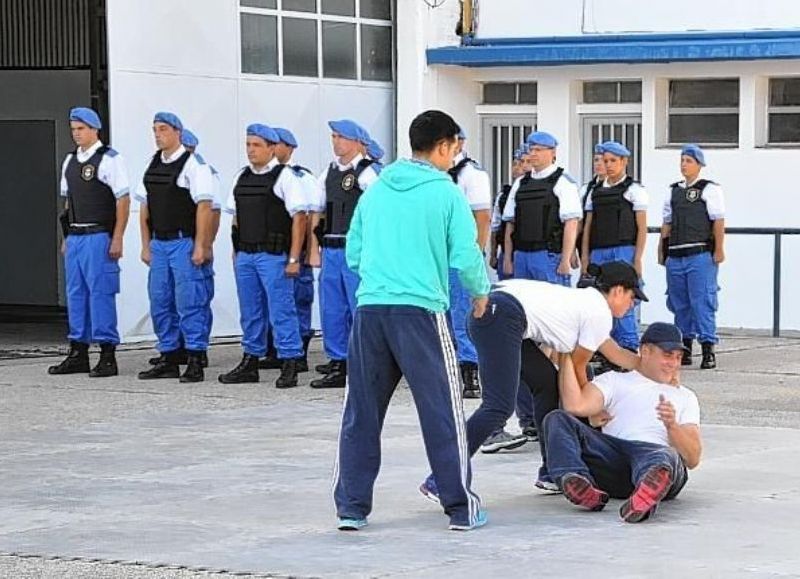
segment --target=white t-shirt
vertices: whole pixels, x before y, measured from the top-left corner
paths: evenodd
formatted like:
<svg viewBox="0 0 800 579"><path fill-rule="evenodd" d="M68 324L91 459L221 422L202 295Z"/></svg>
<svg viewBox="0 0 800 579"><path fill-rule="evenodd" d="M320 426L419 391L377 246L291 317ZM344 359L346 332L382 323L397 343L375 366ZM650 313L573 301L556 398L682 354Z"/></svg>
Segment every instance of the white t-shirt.
<svg viewBox="0 0 800 579"><path fill-rule="evenodd" d="M457 184L465 196L472 211L489 210L492 206L492 200L490 180L488 173L472 163L467 163L460 171L457 176ZM467 156L465 152L461 152L454 161L456 165Z"/></svg>
<svg viewBox="0 0 800 579"><path fill-rule="evenodd" d="M571 288L545 282L518 279L504 281L496 285L495 289L513 296L522 305L527 321L526 338L551 347L560 353L570 353L578 346L594 352L608 339L612 328L612 315L606 300L600 292L593 288Z"/></svg>
<svg viewBox="0 0 800 579"><path fill-rule="evenodd" d="M308 206L308 201L305 190L293 170L289 167L285 167L281 172L273 187L273 194L283 201L290 216L294 216L296 213L306 211ZM239 170L234 177L227 201L225 211L235 215L236 211L236 203L234 191L240 177L247 167L255 174L260 175L265 174L273 170L279 163L274 157L267 165L258 170L250 165Z"/></svg>
<svg viewBox="0 0 800 579"><path fill-rule="evenodd" d="M634 211L646 211L649 203L649 196L645 188L638 183L632 182L623 195L624 199L632 204ZM590 191L586 196L585 207L585 211L593 211L593 192ZM628 177L626 176L612 185L607 178L602 185L605 187L612 187Z"/></svg>
<svg viewBox="0 0 800 579"><path fill-rule="evenodd" d="M657 383L635 371L625 373L617 372L606 372L592 381L602 393L604 398L604 409L613 417L601 430L606 434L625 440L633 440L653 443L668 446L669 442L665 426L658 418L656 408L661 394L675 406L676 420L678 424L700 424L699 404L695 393L686 387Z"/></svg>
<svg viewBox="0 0 800 579"><path fill-rule="evenodd" d="M706 203L706 209L710 220L714 221L725 218L725 205L722 187L718 184L710 181L704 188L700 198ZM668 224L672 222L672 209L671 205L672 195L672 189L670 188L666 195L662 213L663 223ZM688 187L685 181L681 181L678 185L684 188Z"/></svg>
<svg viewBox="0 0 800 579"><path fill-rule="evenodd" d="M564 171L553 188L553 192L559 200L559 217L563 223L571 219L579 219L583 217L577 183ZM514 221L516 208L516 194L522 179L528 174L534 179L540 180L549 177L559 168L554 164L539 172L532 170L515 180L502 215L502 221Z"/></svg>

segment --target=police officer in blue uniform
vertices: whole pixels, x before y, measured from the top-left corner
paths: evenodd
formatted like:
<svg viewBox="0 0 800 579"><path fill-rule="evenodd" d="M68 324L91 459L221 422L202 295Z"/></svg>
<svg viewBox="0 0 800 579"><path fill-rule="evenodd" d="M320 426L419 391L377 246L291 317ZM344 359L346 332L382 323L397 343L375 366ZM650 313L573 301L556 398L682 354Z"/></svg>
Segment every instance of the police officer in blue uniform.
<svg viewBox="0 0 800 579"><path fill-rule="evenodd" d="M571 261L575 250L578 222L582 215L577 186L572 178L554 162L558 141L549 133L538 131L530 134L526 140L529 151L530 171L521 177L514 183L503 213L503 220L507 222L504 254L504 273L515 278L545 281L566 286L570 284Z"/></svg>
<svg viewBox="0 0 800 579"><path fill-rule="evenodd" d="M335 160L319 175L317 195L311 204L324 209L324 219L322 213L313 213L313 223L316 234L312 239L310 254L310 264L317 267L321 264L319 283L323 345L330 362L316 367L316 371L326 376L311 382L312 388L344 388L347 374L346 364L348 341L356 306L355 294L360 279L345 263L345 242L350 223L360 196L368 186L377 180L378 175L373 167L374 161L363 156L359 150L368 138L364 129L352 120L345 119L328 122L332 135L332 144ZM320 261L319 244L323 247Z"/></svg>
<svg viewBox="0 0 800 579"><path fill-rule="evenodd" d="M454 160L454 165L448 172L451 178L465 196L475 219L478 234L477 241L481 250L485 251L489 237L491 216L492 198L490 178L477 162L470 157L465 147L466 135L461 128L458 134L458 152ZM449 276L450 307L448 314L455 338L457 356L464 389L463 398L480 398L481 394L479 378L477 353L467 331L467 320L471 307L471 298L464 288L455 269L450 269Z"/></svg>
<svg viewBox="0 0 800 579"><path fill-rule="evenodd" d="M229 384L259 381L259 359L266 354L267 318L272 327L278 356L282 361L281 373L275 383L278 388L296 387L298 368L304 355L294 295L294 280L299 274L302 247L306 237L306 196L292 169L275 159L275 147L281 140L272 127L256 123L246 128L246 145L249 164L237 173L232 192L228 198L227 210L235 215L232 231L232 240L235 253L235 270L241 317L243 357L238 366L229 372L219 376L220 382Z"/></svg>
<svg viewBox="0 0 800 579"><path fill-rule="evenodd" d="M204 381L202 362L208 347L209 279L212 275L210 248L213 232L212 205L214 197L212 175L207 165L181 144L182 123L174 113L160 111L154 115L153 128L157 151L146 170L136 196L140 203L140 226L142 241L142 261L150 267L148 286L151 316L161 358L151 369L139 373L139 379L179 378L184 383ZM182 375L178 369L182 335L187 353L187 366Z"/></svg>
<svg viewBox="0 0 800 579"><path fill-rule="evenodd" d="M514 151L511 172L512 183L504 184L501 189L496 195L492 212L489 263L490 267L496 270L497 276L500 281L513 277L504 273L503 269L504 257L504 247L506 224L502 219L503 214L513 183L527 171L525 160L525 151L520 148Z"/></svg>
<svg viewBox="0 0 800 579"><path fill-rule="evenodd" d="M628 163L631 153L623 144L613 141L602 142L602 146L606 175L602 185L587 192L585 206L586 214L583 233L581 258L582 264L582 273L586 274L589 263L600 265L616 261L623 261L633 266L641 278L642 274L642 262L647 234L646 212L650 198L645 189L627 174ZM620 346L634 352L638 352L639 340L636 305L624 317L614 320L611 336Z"/></svg>
<svg viewBox="0 0 800 579"><path fill-rule="evenodd" d="M661 229L660 262L667 269L667 307L675 314L675 323L683 332L685 349L682 361L683 365L692 365L692 346L695 338L700 342L702 350L701 369L712 369L716 367L715 346L719 342L716 327L716 319L718 284L718 265L724 261L725 211L723 191L719 184L700 177L701 170L706 164L704 153L699 146L689 144L681 150L680 170L684 179L671 185L663 207L663 224Z"/></svg>
<svg viewBox="0 0 800 579"><path fill-rule="evenodd" d="M98 134L103 125L98 115L93 109L78 107L70 111L70 127L73 140L78 147L75 152L68 155L62 167L61 195L66 198L66 208L60 220L65 238L63 248L65 260L70 352L64 361L48 368L48 373L55 375L88 372L90 377L105 377L119 374L114 352L120 341L117 326L116 295L119 291L120 268L118 262L122 256L124 232L128 221L130 201L127 173L122 158L115 150L101 142ZM99 362L91 371L88 350L91 343L99 343L101 352Z"/></svg>

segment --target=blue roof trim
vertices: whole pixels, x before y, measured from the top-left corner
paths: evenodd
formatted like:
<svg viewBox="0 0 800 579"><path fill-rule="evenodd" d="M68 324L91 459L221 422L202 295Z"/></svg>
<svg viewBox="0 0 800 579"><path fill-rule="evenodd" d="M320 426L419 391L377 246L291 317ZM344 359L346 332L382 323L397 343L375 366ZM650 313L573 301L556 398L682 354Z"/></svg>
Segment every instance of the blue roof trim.
<svg viewBox="0 0 800 579"><path fill-rule="evenodd" d="M588 35L577 37L554 37L503 39L466 38L464 45L427 49L427 64L443 64L473 67L492 66L551 66L581 64L620 63L644 63L759 60L800 58L800 30L786 30L742 32L706 32L671 34Z"/></svg>

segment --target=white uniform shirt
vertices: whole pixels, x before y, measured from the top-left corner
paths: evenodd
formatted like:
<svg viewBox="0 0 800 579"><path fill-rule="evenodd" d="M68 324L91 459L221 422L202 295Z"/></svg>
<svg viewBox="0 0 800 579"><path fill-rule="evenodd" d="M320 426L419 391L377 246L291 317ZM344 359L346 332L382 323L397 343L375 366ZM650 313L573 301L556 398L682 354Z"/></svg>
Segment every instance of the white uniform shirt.
<svg viewBox="0 0 800 579"><path fill-rule="evenodd" d="M488 210L492 208L492 200L490 180L488 173L472 163L467 163L460 171L457 176L457 185L461 190L465 196L472 211ZM454 164L458 164L462 160L467 157L467 153L462 151L454 160Z"/></svg>
<svg viewBox="0 0 800 579"><path fill-rule="evenodd" d="M554 193L559 200L559 215L562 223L572 219L581 219L583 214L581 209L578 188L574 180L564 172L554 186ZM514 221L516 206L516 194L522 179L528 174L534 179L544 179L552 175L559 168L554 164L539 172L531 171L520 177L514 182L502 216L503 221Z"/></svg>
<svg viewBox="0 0 800 579"><path fill-rule="evenodd" d="M725 218L725 207L722 187L718 183L709 182L705 187L701 195L701 199L706 203L706 209L710 220L714 221ZM672 223L672 209L671 205L672 189L670 188L667 193L663 208L663 222L667 224ZM687 185L685 181L681 181L678 185L687 189L697 181L693 181L691 185Z"/></svg>
<svg viewBox="0 0 800 579"><path fill-rule="evenodd" d="M121 154L110 148L102 157L97 169L97 179L111 188L115 198L119 199L130 194L128 175ZM77 156L77 161L81 163L87 162L103 144L99 141L84 151L79 148L74 152L67 155L62 165L60 185L60 193L62 197L68 197L68 186L65 174L68 165L73 156Z"/></svg>
<svg viewBox="0 0 800 579"><path fill-rule="evenodd" d="M287 212L292 216L299 212L306 211L308 204L305 192L299 180L289 166L284 168L281 172L273 188L274 194L285 203ZM234 191L239 178L247 167L243 167L236 173L229 193L225 210L229 213L236 215L236 203ZM280 163L274 157L266 166L257 171L253 166L248 166L252 172L258 175L266 174L276 167Z"/></svg>
<svg viewBox="0 0 800 579"><path fill-rule="evenodd" d="M502 193L502 191L496 196L492 211L491 222L490 227L492 232L497 232L500 230L502 223L502 212L500 208L500 200Z"/></svg>
<svg viewBox="0 0 800 579"><path fill-rule="evenodd" d="M649 196L646 190L639 184L634 181L623 195L623 198L632 204L634 211L646 211L649 204ZM593 211L593 206L592 199L593 195L591 191L586 197L585 206L586 211ZM603 187L612 187L628 177L624 175L622 179L614 183L610 183L608 179L604 179Z"/></svg>
<svg viewBox="0 0 800 579"><path fill-rule="evenodd" d="M659 402L659 395L663 395L675 407L676 423L681 424L700 424L700 413L698 400L694 392L682 386L677 387L652 381L635 371L625 373L617 372L606 372L592 381L604 395L604 409L613 417L602 429L603 433L625 440L648 442L668 446L669 442L666 427L658 418L656 408Z"/></svg>
<svg viewBox="0 0 800 579"><path fill-rule="evenodd" d="M317 178L310 172L300 169L292 172L299 181L303 189L307 204L307 212L323 212L325 209L324 204L320 205L317 187ZM296 164L291 158L286 164L291 168Z"/></svg>
<svg viewBox="0 0 800 579"><path fill-rule="evenodd" d="M593 288L571 288L545 282L518 279L502 281L495 286L495 290L509 294L517 300L524 310L527 322L525 338L551 347L561 353L570 353L578 346L594 352L608 339L612 328L612 315L606 299L599 291Z"/></svg>
<svg viewBox="0 0 800 579"><path fill-rule="evenodd" d="M197 155L191 154L187 160L176 181L177 187L188 189L193 201L197 203L208 201L214 203L214 188L212 175L208 165ZM177 160L187 151L182 144L172 155L166 157L161 153L161 161L169 165ZM147 205L147 192L143 182L141 181L134 196L142 204Z"/></svg>
<svg viewBox="0 0 800 579"><path fill-rule="evenodd" d="M327 202L326 181L330 165L328 165L322 172L317 179L316 195L310 201L309 205L315 207L320 207L319 211L323 211ZM373 183L378 180L378 175L374 169L370 166L362 171L358 179L359 186L364 192ZM337 167L341 171L345 171L348 169L355 168L360 161L365 158L361 154L357 154L349 163L343 165L338 160L334 161Z"/></svg>
<svg viewBox="0 0 800 579"><path fill-rule="evenodd" d="M207 166L211 174L212 184L213 188L212 211L220 212L222 207L221 186L221 180L218 171L211 165L207 163L202 155L195 152L195 154L201 162Z"/></svg>

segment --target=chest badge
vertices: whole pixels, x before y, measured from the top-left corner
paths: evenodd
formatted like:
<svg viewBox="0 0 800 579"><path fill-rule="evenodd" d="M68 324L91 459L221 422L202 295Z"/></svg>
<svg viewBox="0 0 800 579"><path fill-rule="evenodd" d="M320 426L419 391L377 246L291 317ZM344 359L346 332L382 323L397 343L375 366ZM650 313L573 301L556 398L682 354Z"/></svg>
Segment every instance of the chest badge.
<svg viewBox="0 0 800 579"><path fill-rule="evenodd" d="M701 194L700 190L695 188L691 188L686 191L686 197L687 201L692 202L696 202L700 198Z"/></svg>
<svg viewBox="0 0 800 579"><path fill-rule="evenodd" d="M90 181L94 178L95 174L95 168L92 164L87 164L82 167L81 172L81 178L85 181Z"/></svg>
<svg viewBox="0 0 800 579"><path fill-rule="evenodd" d="M350 191L354 187L355 183L355 175L351 174L348 174L343 177L341 185L344 191Z"/></svg>

